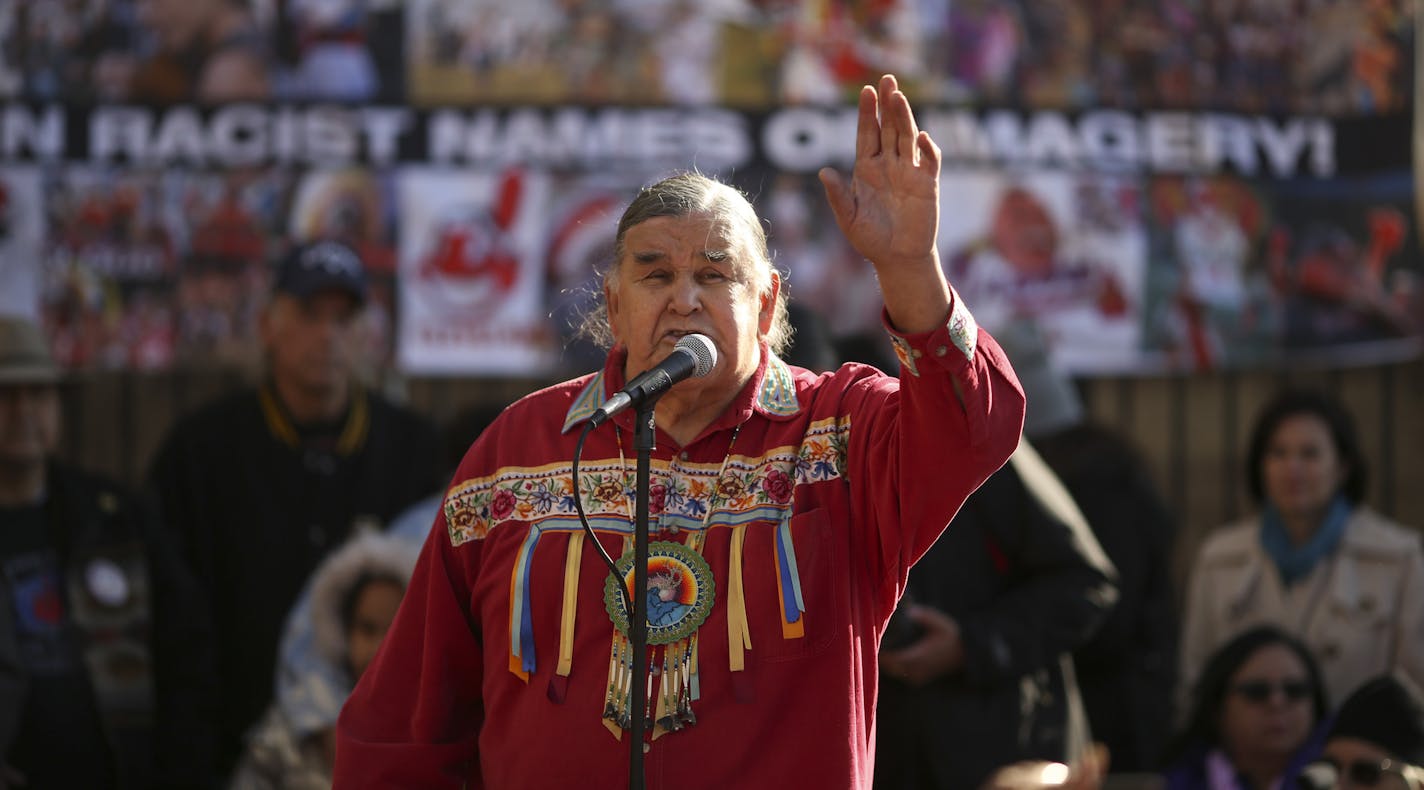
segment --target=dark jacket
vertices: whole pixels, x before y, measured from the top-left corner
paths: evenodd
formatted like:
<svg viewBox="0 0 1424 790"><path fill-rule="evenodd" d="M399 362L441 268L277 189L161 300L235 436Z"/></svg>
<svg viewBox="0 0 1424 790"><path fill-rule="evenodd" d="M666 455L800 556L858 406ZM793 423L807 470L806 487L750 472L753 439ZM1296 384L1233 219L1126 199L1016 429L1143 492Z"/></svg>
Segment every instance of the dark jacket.
<svg viewBox="0 0 1424 790"><path fill-rule="evenodd" d="M1079 682L1094 738L1108 746L1114 771L1153 771L1173 723L1172 696L1176 687L1177 627L1169 567L1176 521L1135 449L1114 433L1093 425L1079 425L1033 441L1036 448L1068 488L1118 573L1119 603L1091 640L1073 653Z"/></svg>
<svg viewBox="0 0 1424 790"><path fill-rule="evenodd" d="M117 484L53 463L48 471L44 517L50 543L59 562L67 616L74 627L118 787L199 787L209 776L211 679L198 668L211 660L211 637L196 596L196 586L149 510ZM18 735L29 682L14 640L13 605L6 586L0 584L0 755L7 754Z"/></svg>
<svg viewBox="0 0 1424 790"><path fill-rule="evenodd" d="M1208 762L1213 747L1202 743L1193 743L1184 747L1181 755L1171 762L1162 772L1164 790L1213 790ZM1328 717L1316 725L1307 739L1292 756L1281 779L1280 787L1284 789L1296 788L1302 769L1320 756L1329 731L1332 720ZM1237 790L1251 790L1249 782L1239 774L1235 774Z"/></svg>
<svg viewBox="0 0 1424 790"><path fill-rule="evenodd" d="M940 539L911 571L908 591L916 603L941 609L958 622L966 656L964 671L915 688L882 674L878 707L875 787L884 790L935 788L970 790L980 787L994 769L1025 759L1065 760L1074 741L1087 735L1073 720L1072 664L1066 654L1088 640L1114 603L1113 570L1077 512L1062 513L1061 487L1046 492L1040 479L1047 473L1035 454L1021 446L1011 461L971 496ZM1033 487L1025 484L1023 458L1032 455Z"/></svg>
<svg viewBox="0 0 1424 790"><path fill-rule="evenodd" d="M180 421L161 447L151 471L151 481L162 506L165 525L177 535L186 558L207 593L216 634L217 662L210 670L220 682L217 753L219 771L229 771L241 752L244 735L266 708L274 693L274 670L281 627L304 582L327 552L344 542L358 522L381 528L406 506L443 487L444 458L430 422L369 392L355 391L347 416L315 442L304 428L293 423L268 387L231 395Z"/></svg>

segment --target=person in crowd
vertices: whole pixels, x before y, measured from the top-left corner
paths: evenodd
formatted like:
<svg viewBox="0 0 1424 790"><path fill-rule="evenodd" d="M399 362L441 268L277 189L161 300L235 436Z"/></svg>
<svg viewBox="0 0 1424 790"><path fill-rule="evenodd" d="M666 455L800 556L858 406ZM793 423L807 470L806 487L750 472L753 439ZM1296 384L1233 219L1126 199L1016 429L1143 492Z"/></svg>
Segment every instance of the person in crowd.
<svg viewBox="0 0 1424 790"><path fill-rule="evenodd" d="M1328 713L1325 689L1318 665L1306 645L1288 633L1269 624L1247 628L1209 657L1194 691L1185 725L1172 737L1164 751L1163 764L1167 790L1274 790L1294 787L1300 770L1320 752L1321 725Z"/></svg>
<svg viewBox="0 0 1424 790"><path fill-rule="evenodd" d="M58 371L40 327L23 317L0 316L0 787L93 788L202 787L211 777L206 702L211 700L210 678L199 670L212 643L194 603L196 586L147 506L113 482L55 460L62 427Z"/></svg>
<svg viewBox="0 0 1424 790"><path fill-rule="evenodd" d="M596 324L613 344L603 370L535 393L510 406L469 450L437 518L391 632L338 721L336 783L343 786L514 787L619 786L628 783L635 716L643 719L642 769L653 785L698 788L870 787L878 675L875 647L915 562L939 535L965 497L1008 459L1020 436L1024 400L1006 358L945 281L936 248L941 152L916 120L893 75L861 91L852 177L825 168L820 174L842 233L877 268L886 324L901 354L898 378L852 363L820 376L786 365L776 354L786 340L784 293L768 255L764 228L744 194L698 173L677 173L639 191L620 219ZM710 374L681 381L655 402L649 585L686 607L677 621L654 629L647 677L633 678L627 610L605 565L585 544L579 513L586 513L595 543L631 568L635 410L619 411L600 426L589 419L632 375L655 366L689 332L706 336L718 353ZM633 683L648 688L646 709L632 710ZM581 448L580 479L572 479L571 461Z"/></svg>
<svg viewBox="0 0 1424 790"><path fill-rule="evenodd" d="M1256 421L1246 458L1249 490L1260 506L1259 513L1210 535L1195 561L1186 597L1181 652L1181 680L1189 685L1197 676L1205 656L1242 629L1256 623L1273 623L1302 638L1320 662L1330 700L1341 700L1366 679L1394 669L1418 681L1424 678L1424 552L1417 532L1394 524L1364 504L1368 470L1350 416L1338 401L1319 392L1290 390L1280 393L1265 405Z"/></svg>
<svg viewBox="0 0 1424 790"><path fill-rule="evenodd" d="M337 708L368 666L391 624L410 577L421 542L402 535L362 530L320 564L311 581L311 600L304 612L313 635L315 648L325 663L338 667L341 683L337 691ZM233 790L259 790L263 788L285 788L295 790L331 788L331 771L334 758L334 730L303 733L286 715L283 707L275 701L251 734L231 786Z"/></svg>
<svg viewBox="0 0 1424 790"><path fill-rule="evenodd" d="M1034 760L1072 763L1085 754L1089 733L1070 652L1087 641L1115 604L1114 571L1087 524L1059 482L1026 441L1003 467L969 497L946 531L912 570L901 606L912 636L898 639L893 629L882 643L880 661L882 676L874 785L879 790L978 788L1002 766Z"/></svg>
<svg viewBox="0 0 1424 790"><path fill-rule="evenodd" d="M1338 788L1376 788L1380 790L1421 790L1424 786L1424 698L1411 680L1395 674L1385 674L1367 681L1344 701L1330 726L1320 760L1307 765L1301 776L1301 790L1334 790Z"/></svg>
<svg viewBox="0 0 1424 790"><path fill-rule="evenodd" d="M1094 635L1073 652L1077 677L1094 739L1107 746L1115 773L1151 772L1172 727L1177 655L1178 620L1169 570L1176 529L1175 519L1139 451L1123 434L1089 418L1072 380L1052 362L1042 331L1031 322L1015 322L996 330L995 336L1008 354L1028 397L1024 434L1068 490L1117 572L1118 601Z"/></svg>
<svg viewBox="0 0 1424 790"><path fill-rule="evenodd" d="M279 707L284 729L300 741L317 740L333 746L335 727L340 710L350 692L353 682L344 662L330 659L330 651L323 651L317 640L316 618L311 611L313 581L309 581L287 618L283 631L276 674L275 706ZM503 407L492 403L477 403L461 409L442 429L447 471L452 475L470 445L499 414ZM404 509L391 521L384 533L392 539L404 541L418 549L425 540L443 502L445 491L443 487ZM330 784L330 767L326 766L326 782Z"/></svg>
<svg viewBox="0 0 1424 790"><path fill-rule="evenodd" d="M247 0L136 0L137 18L145 32L152 38L152 55L137 64L130 78L128 97L133 100L170 103L194 101L209 104L267 99L271 94L268 48Z"/></svg>
<svg viewBox="0 0 1424 790"><path fill-rule="evenodd" d="M242 747L243 736L270 701L280 628L301 588L320 560L362 523L384 524L406 507L441 486L443 470L434 427L425 419L358 384L359 314L367 295L363 264L347 246L326 240L295 248L278 266L271 298L260 318L259 333L267 364L265 380L257 387L230 394L182 419L163 441L150 471L150 482L162 508L165 525L180 537L188 564L207 587L217 647L216 677L221 680L217 753L220 770L230 769Z"/></svg>

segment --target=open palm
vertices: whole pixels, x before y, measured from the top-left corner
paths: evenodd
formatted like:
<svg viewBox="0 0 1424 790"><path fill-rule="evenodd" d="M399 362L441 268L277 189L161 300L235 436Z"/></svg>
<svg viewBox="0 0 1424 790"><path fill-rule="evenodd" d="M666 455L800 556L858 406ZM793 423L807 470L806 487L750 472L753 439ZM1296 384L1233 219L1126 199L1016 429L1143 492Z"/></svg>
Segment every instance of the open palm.
<svg viewBox="0 0 1424 790"><path fill-rule="evenodd" d="M879 268L921 264L934 257L939 213L938 182L941 160L940 150L927 134L918 129L908 102L893 76L887 75L880 79L878 89L866 86L860 94L855 163L849 182L831 168L823 169L820 175L839 227L855 249Z"/></svg>

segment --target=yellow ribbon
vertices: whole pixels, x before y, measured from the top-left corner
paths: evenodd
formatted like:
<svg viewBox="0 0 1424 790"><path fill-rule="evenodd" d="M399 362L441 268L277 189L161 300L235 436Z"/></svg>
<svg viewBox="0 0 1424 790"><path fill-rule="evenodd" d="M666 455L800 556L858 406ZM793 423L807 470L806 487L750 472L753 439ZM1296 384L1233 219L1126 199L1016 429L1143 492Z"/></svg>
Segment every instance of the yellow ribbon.
<svg viewBox="0 0 1424 790"><path fill-rule="evenodd" d="M570 676L573 653L574 633L577 609L577 591L582 550L585 537L584 532L572 532L569 538L566 555L558 662L555 674L565 677Z"/></svg>
<svg viewBox="0 0 1424 790"><path fill-rule="evenodd" d="M728 616L728 633L730 671L741 671L745 669L745 660L743 651L752 649L746 610L742 578L743 548L745 537L745 524L732 527L729 567Z"/></svg>

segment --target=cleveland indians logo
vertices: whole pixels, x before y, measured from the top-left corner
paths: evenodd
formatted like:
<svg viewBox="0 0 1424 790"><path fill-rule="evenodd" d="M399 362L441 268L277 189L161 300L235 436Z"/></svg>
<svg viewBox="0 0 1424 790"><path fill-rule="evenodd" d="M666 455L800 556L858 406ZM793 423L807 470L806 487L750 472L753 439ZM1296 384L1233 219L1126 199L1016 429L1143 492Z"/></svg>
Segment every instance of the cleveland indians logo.
<svg viewBox="0 0 1424 790"><path fill-rule="evenodd" d="M431 294L455 307L466 309L491 307L506 299L520 278L521 255L514 231L523 192L523 175L516 169L503 174L491 206L487 208L465 207L455 208L436 228L436 239L417 263L417 277L430 287Z"/></svg>

